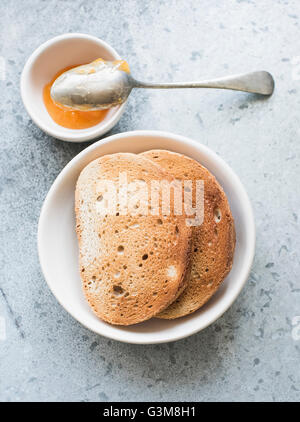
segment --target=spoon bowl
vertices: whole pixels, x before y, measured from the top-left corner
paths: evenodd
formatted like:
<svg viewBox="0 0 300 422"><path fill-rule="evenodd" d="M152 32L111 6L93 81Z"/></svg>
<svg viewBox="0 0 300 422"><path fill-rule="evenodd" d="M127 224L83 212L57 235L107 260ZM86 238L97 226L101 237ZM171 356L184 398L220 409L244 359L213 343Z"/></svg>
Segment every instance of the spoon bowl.
<svg viewBox="0 0 300 422"><path fill-rule="evenodd" d="M106 61L99 59L88 64L76 67L65 72L56 79L51 88L51 96L55 102L74 109L83 110L98 110L110 108L124 103L128 97L133 86L132 78L130 74L120 69L121 61Z"/></svg>

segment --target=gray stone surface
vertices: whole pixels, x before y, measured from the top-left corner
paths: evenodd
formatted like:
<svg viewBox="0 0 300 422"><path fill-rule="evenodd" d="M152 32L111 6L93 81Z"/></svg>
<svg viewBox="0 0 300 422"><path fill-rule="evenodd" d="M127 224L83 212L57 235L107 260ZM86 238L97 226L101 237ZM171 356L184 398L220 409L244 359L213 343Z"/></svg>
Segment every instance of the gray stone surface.
<svg viewBox="0 0 300 422"><path fill-rule="evenodd" d="M300 400L300 341L293 323L300 314L299 239L300 72L297 56L300 64L300 4L299 0L159 1L30 0L26 1L2 0L0 18L0 55L6 64L6 79L0 81L1 214L0 345L0 401L159 400L248 400ZM89 332L67 314L51 294L42 276L37 255L36 235L39 212L46 194L54 179L67 162L86 146L65 143L47 136L34 125L24 110L19 93L19 77L26 59L39 44L63 32L87 32L100 37L112 44L123 57L127 58L136 77L147 75L149 80L184 80L261 69L271 70L276 80L276 90L272 99L264 100L242 93L209 91L135 92L131 97L125 114L111 133L137 129L154 129L171 131L191 137L207 145L223 157L237 173L246 187L254 207L257 229L256 257L249 281L236 302L226 314L203 332L172 344L149 346L126 345L106 339ZM3 332L4 320L6 324L6 340Z"/></svg>

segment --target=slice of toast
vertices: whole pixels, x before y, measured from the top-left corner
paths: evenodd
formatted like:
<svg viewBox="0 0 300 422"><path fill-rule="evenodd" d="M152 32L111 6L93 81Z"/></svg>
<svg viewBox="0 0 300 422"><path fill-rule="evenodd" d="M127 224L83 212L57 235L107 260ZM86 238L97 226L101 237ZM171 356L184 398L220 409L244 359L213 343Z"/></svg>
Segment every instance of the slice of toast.
<svg viewBox="0 0 300 422"><path fill-rule="evenodd" d="M174 216L172 210L169 216L163 216L160 210L158 215L152 215L151 205L145 204L145 198L138 201L134 190L128 194L132 208L125 211L121 206L122 199L117 194L117 209L108 209L104 207L121 189L118 182L125 172L128 185L135 181L139 181L144 189L150 190L151 180L174 180L169 174L156 163L140 155L125 153L119 153L101 157L93 161L83 169L77 182L75 197L76 228L80 252L80 273L83 284L83 289L88 302L98 317L112 324L129 325L149 319L164 309L174 301L183 287L190 254L192 230L186 226L184 216ZM106 181L112 182L119 188L115 191ZM149 212L145 213L145 206Z"/></svg>
<svg viewBox="0 0 300 422"><path fill-rule="evenodd" d="M235 246L235 233L234 222L225 193L213 175L209 171L194 160L181 154L163 150L153 150L140 154L152 160L171 173L178 180L204 180L204 219L202 225L193 227L193 245L191 263L191 275L186 288L174 303L156 316L165 319L174 319L191 313L198 309L208 301L217 290L224 279L231 269L232 265ZM193 182L193 191L196 186ZM195 191L192 196L195 197Z"/></svg>

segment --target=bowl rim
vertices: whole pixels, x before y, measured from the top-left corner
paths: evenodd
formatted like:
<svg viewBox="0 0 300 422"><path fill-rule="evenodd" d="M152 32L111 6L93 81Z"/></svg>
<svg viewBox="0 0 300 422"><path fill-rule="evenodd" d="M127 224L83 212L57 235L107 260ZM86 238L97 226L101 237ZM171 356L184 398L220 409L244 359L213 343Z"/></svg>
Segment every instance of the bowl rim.
<svg viewBox="0 0 300 422"><path fill-rule="evenodd" d="M222 316L232 305L238 297L246 282L249 276L255 253L256 233L254 216L251 203L245 189L237 175L225 161L212 150L208 147L187 137L169 132L152 130L136 130L116 134L94 143L86 148L74 157L62 170L52 184L44 200L41 210L38 225L37 241L38 245L38 254L42 272L50 290L61 305L71 316L86 328L99 335L125 343L136 344L157 344L177 341L195 334L206 328ZM41 233L47 212L48 204L54 195L57 188L72 167L88 154L99 147L123 138L127 138L144 137L162 137L180 142L186 145L192 146L205 153L208 157L214 161L229 175L232 182L239 194L243 212L247 218L247 225L245 229L247 232L247 242L245 246L247 259L239 274L239 281L232 292L230 297L227 297L223 304L218 311L214 313L213 317L200 326L195 325L195 327L184 334L174 335L166 339L144 340L139 340L137 333L137 338L129 341L124 338L119 338L117 333L112 332L109 334L98 331L79 319L74 311L63 304L51 287L51 282L48 278L43 256L41 250L42 237Z"/></svg>
<svg viewBox="0 0 300 422"><path fill-rule="evenodd" d="M49 135L56 138L64 141L77 143L90 141L108 132L120 119L124 111L127 101L121 105L116 107L114 112L110 118L103 124L99 126L99 124L86 129L84 133L76 133L74 130L70 129L70 133L67 134L62 132L60 128L54 129L48 127L43 120L36 115L32 109L26 90L26 84L32 67L39 56L51 46L65 39L83 39L95 42L103 47L117 60L122 59L116 50L106 42L99 38L90 34L78 33L64 33L56 36L44 42L34 50L27 60L22 71L20 81L20 87L21 97L25 108L32 121L42 130Z"/></svg>

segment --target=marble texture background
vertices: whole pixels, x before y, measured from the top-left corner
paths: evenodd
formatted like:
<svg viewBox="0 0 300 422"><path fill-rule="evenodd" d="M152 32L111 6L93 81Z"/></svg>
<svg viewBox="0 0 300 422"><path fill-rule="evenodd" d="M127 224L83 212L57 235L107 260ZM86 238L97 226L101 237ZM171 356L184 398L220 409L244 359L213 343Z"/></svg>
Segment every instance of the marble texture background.
<svg viewBox="0 0 300 422"><path fill-rule="evenodd" d="M20 1L9 0L1 2L0 25L0 150L1 265L0 294L0 401L83 401L170 400L220 401L300 400L300 340L295 317L300 315L299 159L300 147L300 2L296 0L158 0L146 1L34 0ZM112 44L123 58L127 58L136 77L166 81L194 79L260 69L271 71L276 79L276 90L272 98L264 100L242 93L210 91L137 91L130 98L126 112L119 123L110 133L139 129L153 129L171 131L191 137L208 146L222 156L241 178L253 203L257 228L257 250L252 272L244 290L230 310L214 324L202 332L187 339L165 345L139 346L117 343L89 332L67 314L50 292L42 276L38 260L36 235L39 212L47 191L64 165L88 144L67 144L47 136L33 124L23 107L19 91L20 74L27 58L36 47L47 39L64 32L84 32L96 35Z"/></svg>

